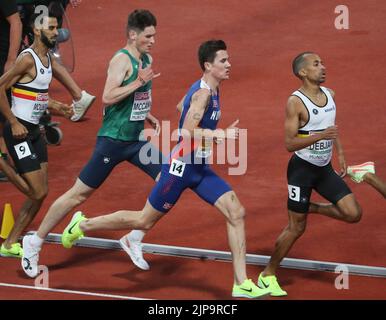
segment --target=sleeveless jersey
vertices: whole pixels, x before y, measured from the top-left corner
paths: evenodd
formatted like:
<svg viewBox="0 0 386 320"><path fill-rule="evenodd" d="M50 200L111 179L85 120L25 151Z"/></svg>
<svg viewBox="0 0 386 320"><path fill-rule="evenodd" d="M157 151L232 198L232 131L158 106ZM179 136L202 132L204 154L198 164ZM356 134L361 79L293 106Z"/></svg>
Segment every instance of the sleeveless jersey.
<svg viewBox="0 0 386 320"><path fill-rule="evenodd" d="M191 99L194 93L203 88L210 90L211 96L208 105L198 126L203 129L208 129L215 130L221 115L218 93L214 93L206 83L204 80L200 79L193 84L189 90L183 102L182 111L179 123L179 132L183 127L186 115L190 107ZM174 149L172 153L172 158L185 156L190 152L194 151L192 154L193 158L200 158L204 159L210 157L212 153L212 139L194 139L192 137L191 141L183 141L182 135L180 134L178 145Z"/></svg>
<svg viewBox="0 0 386 320"><path fill-rule="evenodd" d="M98 136L103 136L125 141L139 141L141 133L144 128L144 121L147 115L150 111L152 102L151 93L152 82L150 81L139 88L129 95L129 96L115 104L105 107L102 126L98 132ZM117 53L122 53L127 55L130 59L133 71L130 77L122 82L121 87L125 86L137 79L139 64L137 60L125 49L121 49ZM144 55L142 58L142 64L143 68L149 65L150 61L148 56Z"/></svg>
<svg viewBox="0 0 386 320"><path fill-rule="evenodd" d="M305 125L298 130L298 136L303 137L311 135L324 130L329 127L335 125L336 107L333 98L328 89L324 87L319 87L326 96L327 103L322 107L316 105L305 95L298 90L293 93L292 95L299 97L303 103L308 113L309 119ZM333 144L333 140L320 140L305 148L297 151L294 153L300 158L318 166L326 166L330 161L332 156Z"/></svg>
<svg viewBox="0 0 386 320"><path fill-rule="evenodd" d="M47 108L48 106L48 91L49 85L52 79L52 69L50 55L47 52L48 62L48 67L45 66L31 47L22 51L21 54L26 52L30 53L34 60L36 72L36 76L32 81L25 83L16 82L12 88L12 106L11 110L16 117L33 124L38 124L41 117Z"/></svg>

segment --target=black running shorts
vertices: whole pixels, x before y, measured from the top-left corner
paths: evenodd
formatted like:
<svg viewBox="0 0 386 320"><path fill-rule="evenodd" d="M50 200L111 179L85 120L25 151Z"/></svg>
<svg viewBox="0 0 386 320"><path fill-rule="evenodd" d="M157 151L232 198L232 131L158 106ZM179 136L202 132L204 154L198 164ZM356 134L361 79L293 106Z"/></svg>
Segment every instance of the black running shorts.
<svg viewBox="0 0 386 320"><path fill-rule="evenodd" d="M4 139L6 143L8 151L12 159L19 174L23 174L41 169L40 164L48 161L47 146L44 138L39 126L20 119L17 120L29 130L25 139L16 139L13 137L11 127L8 121L5 123L4 130Z"/></svg>
<svg viewBox="0 0 386 320"><path fill-rule="evenodd" d="M308 213L312 189L316 190L318 193L330 202L334 204L347 195L352 193L348 186L343 180L333 169L331 163L325 166L321 167L312 164L300 158L294 154L289 162L287 171L288 187L288 209L298 213Z"/></svg>

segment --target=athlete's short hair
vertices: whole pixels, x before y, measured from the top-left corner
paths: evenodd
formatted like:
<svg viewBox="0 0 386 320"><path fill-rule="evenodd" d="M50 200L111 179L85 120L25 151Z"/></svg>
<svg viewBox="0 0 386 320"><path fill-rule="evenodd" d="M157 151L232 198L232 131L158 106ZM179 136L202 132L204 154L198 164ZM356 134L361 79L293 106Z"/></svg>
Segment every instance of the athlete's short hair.
<svg viewBox="0 0 386 320"><path fill-rule="evenodd" d="M157 26L157 22L156 18L150 11L143 9L137 9L130 13L128 17L127 27L127 31L132 30L132 29L142 31L147 27L152 26L156 27Z"/></svg>
<svg viewBox="0 0 386 320"><path fill-rule="evenodd" d="M228 48L223 40L210 40L201 44L198 51L198 57L200 66L203 71L205 71L205 65L204 67L205 62L208 62L213 63L214 60L216 56L217 51L221 50L225 50Z"/></svg>
<svg viewBox="0 0 386 320"><path fill-rule="evenodd" d="M310 54L314 54L314 52L308 51L301 53L295 57L292 63L292 69L295 76L301 79L301 75L300 77L299 72L304 66L305 60L305 56L309 55Z"/></svg>

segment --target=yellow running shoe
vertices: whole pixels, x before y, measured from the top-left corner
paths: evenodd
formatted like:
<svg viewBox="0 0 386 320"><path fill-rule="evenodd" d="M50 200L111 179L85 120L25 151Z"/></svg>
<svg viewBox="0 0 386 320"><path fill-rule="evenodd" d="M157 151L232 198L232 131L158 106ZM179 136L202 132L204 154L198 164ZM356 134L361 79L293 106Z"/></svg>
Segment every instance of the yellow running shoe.
<svg viewBox="0 0 386 320"><path fill-rule="evenodd" d="M83 232L79 227L80 223L85 220L87 219L83 214L81 211L77 211L73 216L70 222L65 229L63 233L61 238L62 244L65 248L71 248L76 240L80 239L84 237L84 233Z"/></svg>
<svg viewBox="0 0 386 320"><path fill-rule="evenodd" d="M23 250L20 243L16 243L12 244L10 249L8 249L4 246L4 242L1 246L0 251L0 255L3 257L10 257L21 258L23 254Z"/></svg>
<svg viewBox="0 0 386 320"><path fill-rule="evenodd" d="M270 294L270 291L266 289L261 289L255 285L251 279L247 279L241 284L240 285L234 284L232 292L232 297L237 297L250 298L254 299L255 298L260 298L266 296Z"/></svg>
<svg viewBox="0 0 386 320"><path fill-rule="evenodd" d="M271 296L277 297L286 296L287 296L287 292L281 289L281 288L277 280L276 276L272 275L267 276L263 276L262 273L259 275L258 282L258 286L261 288L269 290Z"/></svg>

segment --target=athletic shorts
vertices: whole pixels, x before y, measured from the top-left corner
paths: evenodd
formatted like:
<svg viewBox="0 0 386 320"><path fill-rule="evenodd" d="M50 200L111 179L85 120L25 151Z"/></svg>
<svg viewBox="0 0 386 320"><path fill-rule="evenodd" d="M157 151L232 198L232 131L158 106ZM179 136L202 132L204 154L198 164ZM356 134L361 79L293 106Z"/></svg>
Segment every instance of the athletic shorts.
<svg viewBox="0 0 386 320"><path fill-rule="evenodd" d="M162 154L150 143L146 141L142 141L128 142L114 139L107 137L97 137L97 140L93 155L89 161L79 174L79 179L88 186L95 189L101 185L109 175L116 165L124 161L128 161L143 171L155 180L160 171L163 158Z"/></svg>
<svg viewBox="0 0 386 320"><path fill-rule="evenodd" d="M4 124L4 138L9 154L12 158L16 168L19 174L22 174L42 169L40 163L44 163L48 161L47 146L43 135L40 130L40 126L20 119L17 120L29 130L25 139L16 139L13 137L11 127L8 121Z"/></svg>
<svg viewBox="0 0 386 320"><path fill-rule="evenodd" d="M302 159L294 154L289 162L287 171L288 187L288 209L298 213L308 213L312 189L316 190L319 194L332 203L335 204L345 196L352 193L348 186L343 180L333 169L330 162L328 165L321 167L314 165Z"/></svg>
<svg viewBox="0 0 386 320"><path fill-rule="evenodd" d="M174 206L185 189L189 188L197 194L201 198L208 203L212 205L224 194L232 190L230 186L212 170L208 164L185 164L182 162L175 163L170 164L163 164L160 179L154 187L148 199L153 208L161 212L166 213Z"/></svg>

